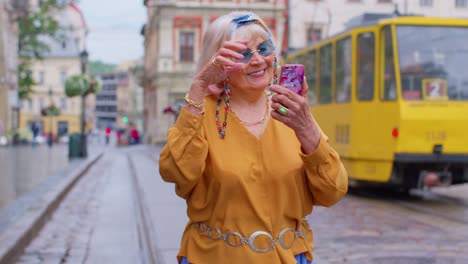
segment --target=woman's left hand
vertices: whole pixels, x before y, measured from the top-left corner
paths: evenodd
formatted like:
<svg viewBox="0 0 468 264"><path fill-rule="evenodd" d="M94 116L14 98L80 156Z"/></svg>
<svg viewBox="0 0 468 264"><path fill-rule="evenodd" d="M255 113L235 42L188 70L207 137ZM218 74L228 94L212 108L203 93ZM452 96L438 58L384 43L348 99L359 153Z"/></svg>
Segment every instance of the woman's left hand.
<svg viewBox="0 0 468 264"><path fill-rule="evenodd" d="M310 112L309 106L307 100L307 96L309 87L305 78L304 79L302 96L280 85L271 85L270 90L274 93L272 97L272 109L271 116L275 119L283 123L295 131L296 135L301 143L303 151L306 154L313 152L318 146L321 135L320 129Z"/></svg>

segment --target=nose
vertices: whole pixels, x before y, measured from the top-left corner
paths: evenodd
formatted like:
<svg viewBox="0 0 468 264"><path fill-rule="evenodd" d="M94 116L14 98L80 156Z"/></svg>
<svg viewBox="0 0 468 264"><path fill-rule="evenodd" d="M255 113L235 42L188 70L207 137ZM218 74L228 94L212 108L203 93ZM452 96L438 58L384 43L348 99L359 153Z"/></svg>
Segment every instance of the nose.
<svg viewBox="0 0 468 264"><path fill-rule="evenodd" d="M250 61L251 62L263 62L264 58L257 50L256 50L252 52L252 57Z"/></svg>

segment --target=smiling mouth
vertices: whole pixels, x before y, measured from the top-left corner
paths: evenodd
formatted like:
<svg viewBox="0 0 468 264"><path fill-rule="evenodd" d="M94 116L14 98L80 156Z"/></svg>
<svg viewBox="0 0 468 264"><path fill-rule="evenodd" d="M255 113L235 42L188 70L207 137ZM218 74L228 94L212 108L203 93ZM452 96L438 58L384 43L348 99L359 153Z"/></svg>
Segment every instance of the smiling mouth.
<svg viewBox="0 0 468 264"><path fill-rule="evenodd" d="M263 69L261 70L247 74L250 76L254 77L261 76L265 73L265 69Z"/></svg>

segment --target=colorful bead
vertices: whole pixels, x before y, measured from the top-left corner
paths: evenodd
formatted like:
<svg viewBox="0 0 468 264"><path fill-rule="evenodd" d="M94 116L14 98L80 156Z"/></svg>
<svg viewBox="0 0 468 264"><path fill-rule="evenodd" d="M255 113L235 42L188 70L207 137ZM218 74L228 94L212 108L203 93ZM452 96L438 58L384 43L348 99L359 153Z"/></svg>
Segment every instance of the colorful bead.
<svg viewBox="0 0 468 264"><path fill-rule="evenodd" d="M230 108L230 94L231 88L229 84L229 79L228 79L224 82L225 84L225 92L218 97L216 111L215 115L216 123L221 140L222 138L223 140L226 134L227 120L228 113ZM221 127L221 124L219 116L219 112L222 99L223 95L224 97L224 101L225 105L224 109L225 111L224 116L224 120Z"/></svg>

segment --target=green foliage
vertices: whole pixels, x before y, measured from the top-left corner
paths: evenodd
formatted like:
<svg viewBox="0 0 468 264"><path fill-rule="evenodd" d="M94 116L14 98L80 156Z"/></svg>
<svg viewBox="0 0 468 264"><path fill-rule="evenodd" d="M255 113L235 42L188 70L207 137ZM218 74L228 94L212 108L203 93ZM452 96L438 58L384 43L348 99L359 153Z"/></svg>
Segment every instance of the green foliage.
<svg viewBox="0 0 468 264"><path fill-rule="evenodd" d="M67 97L85 96L91 93L96 93L100 91L101 86L101 82L92 76L82 75L75 75L68 78L65 83L65 93Z"/></svg>
<svg viewBox="0 0 468 264"><path fill-rule="evenodd" d="M116 66L117 65L112 64L108 64L104 62L100 61L90 61L88 68L89 74L94 74L109 73L113 71Z"/></svg>
<svg viewBox="0 0 468 264"><path fill-rule="evenodd" d="M51 15L52 12L60 9L62 7L57 4L57 0L43 0L38 10L33 12L29 12L19 18L18 23L19 29L18 48L19 56L23 62L18 65L18 71L19 99L27 99L33 91L32 87L36 84L32 78L30 67L31 63L30 62L31 59L42 59L43 54L49 50L46 44L41 41L40 36L48 36L57 39L62 38L59 34L61 28L58 23Z"/></svg>
<svg viewBox="0 0 468 264"><path fill-rule="evenodd" d="M60 114L61 113L59 108L54 105L53 105L48 106L48 107L41 110L41 114L44 116L59 116Z"/></svg>
<svg viewBox="0 0 468 264"><path fill-rule="evenodd" d="M29 99L30 95L34 92L32 88L33 86L37 84L34 80L32 76L32 74L30 70L30 60L24 60L19 63L18 68L18 92L19 98L24 99Z"/></svg>

